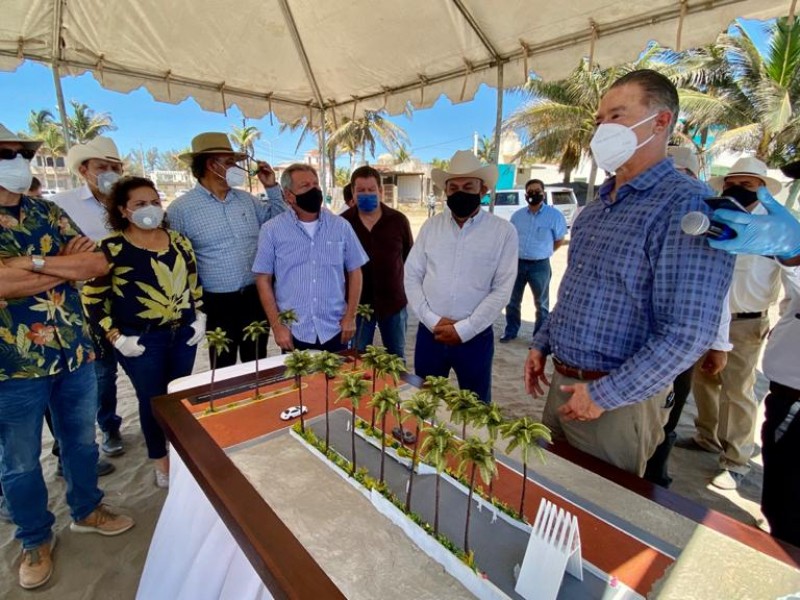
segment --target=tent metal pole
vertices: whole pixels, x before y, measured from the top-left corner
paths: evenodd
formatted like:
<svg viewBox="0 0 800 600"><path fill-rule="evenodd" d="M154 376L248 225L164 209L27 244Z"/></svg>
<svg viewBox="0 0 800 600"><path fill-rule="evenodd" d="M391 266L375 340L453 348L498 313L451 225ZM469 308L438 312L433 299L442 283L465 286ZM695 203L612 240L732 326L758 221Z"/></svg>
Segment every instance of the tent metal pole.
<svg viewBox="0 0 800 600"><path fill-rule="evenodd" d="M326 118L325 109L323 106L320 111L321 115L321 121L319 137L320 153L320 180L321 180L323 196L327 196L328 190L328 171L326 145ZM335 172L331 167L331 173Z"/></svg>
<svg viewBox="0 0 800 600"><path fill-rule="evenodd" d="M61 125L63 130L64 143L66 152L70 149L72 144L70 138L67 116L60 76L58 64L54 62L52 66L52 70L57 100L58 109L60 114Z"/></svg>
<svg viewBox="0 0 800 600"><path fill-rule="evenodd" d="M503 69L503 63L498 61L497 68L497 84L496 119L494 137L494 144L492 154L493 155L492 162L499 167L499 151L502 123L504 90ZM491 191L489 210L492 214L494 212L496 184Z"/></svg>

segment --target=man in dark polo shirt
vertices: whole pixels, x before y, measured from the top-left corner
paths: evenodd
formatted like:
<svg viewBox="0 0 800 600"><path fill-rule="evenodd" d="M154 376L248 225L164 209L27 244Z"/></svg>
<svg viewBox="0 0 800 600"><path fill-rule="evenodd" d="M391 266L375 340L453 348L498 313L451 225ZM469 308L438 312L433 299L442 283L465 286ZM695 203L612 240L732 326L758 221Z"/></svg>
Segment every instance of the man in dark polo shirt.
<svg viewBox="0 0 800 600"><path fill-rule="evenodd" d="M364 351L367 345L372 343L376 326L379 328L384 345L390 353L405 358L405 338L407 319L407 301L404 289L404 262L411 249L413 242L409 221L402 213L382 204L383 190L380 173L371 166L362 166L355 170L351 177L352 191L356 204L341 215L352 226L361 244L369 257L369 262L362 267L363 285L360 304L368 304L375 310L371 320L362 322L358 317L356 347L360 351Z"/></svg>

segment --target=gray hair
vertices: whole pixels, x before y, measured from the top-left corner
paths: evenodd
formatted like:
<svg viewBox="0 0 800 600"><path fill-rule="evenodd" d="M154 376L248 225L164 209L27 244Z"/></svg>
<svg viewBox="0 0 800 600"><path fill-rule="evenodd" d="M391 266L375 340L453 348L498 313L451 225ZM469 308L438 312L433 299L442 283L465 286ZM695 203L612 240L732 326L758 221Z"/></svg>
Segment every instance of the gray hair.
<svg viewBox="0 0 800 600"><path fill-rule="evenodd" d="M612 83L611 89L621 86L631 84L637 85L642 89L646 101L649 108L656 108L670 111L672 115L668 133L671 134L679 116L679 99L676 87L666 76L651 69L633 70Z"/></svg>
<svg viewBox="0 0 800 600"><path fill-rule="evenodd" d="M311 166L305 163L293 163L282 172L280 179L280 184L282 189L292 191L292 174L295 172L302 172L300 171L311 172L317 177L317 171Z"/></svg>

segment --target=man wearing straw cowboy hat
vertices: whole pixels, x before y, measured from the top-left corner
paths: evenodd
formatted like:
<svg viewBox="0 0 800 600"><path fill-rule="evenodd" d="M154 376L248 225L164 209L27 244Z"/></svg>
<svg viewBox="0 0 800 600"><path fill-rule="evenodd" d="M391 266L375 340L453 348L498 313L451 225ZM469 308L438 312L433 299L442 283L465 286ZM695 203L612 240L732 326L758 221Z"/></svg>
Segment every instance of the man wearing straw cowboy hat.
<svg viewBox="0 0 800 600"><path fill-rule="evenodd" d="M123 163L116 145L111 138L100 136L88 142L72 146L66 156L66 163L71 172L84 180L84 185L55 195L51 198L78 226L85 235L97 242L108 235L105 204L113 185L120 177L123 171ZM97 355L95 364L98 386L98 400L97 423L103 434L101 449L105 455L114 457L125 453L120 431L122 419L117 413L117 388L116 384L118 365L114 350L96 323L89 323ZM98 475L104 475L113 471L115 467L102 459L98 464Z"/></svg>
<svg viewBox="0 0 800 600"><path fill-rule="evenodd" d="M451 368L455 371L460 387L475 392L483 402L491 402L491 372L494 347L492 325L510 298L517 271L518 242L516 230L510 223L481 210L480 200L495 183L498 175L497 166L484 166L470 151L457 151L452 158L448 170L433 169L431 175L434 183L446 193L448 210L429 218L423 226L405 264L405 288L409 305L419 318L414 360L415 372L418 376L448 376Z"/></svg>
<svg viewBox="0 0 800 600"><path fill-rule="evenodd" d="M235 365L238 354L243 362L255 360L256 350L252 343L243 343L243 330L250 322L266 320L259 298L251 268L255 257L261 225L285 210L282 194L273 170L266 162L258 161L258 178L266 190L266 202L238 188L247 180L248 173L239 163L246 158L246 154L234 151L227 135L218 131L198 134L192 141L191 151L179 157L190 166L197 183L193 189L174 201L167 210L171 228L188 237L192 243L198 261L198 272L204 291L204 301L208 329L222 328L231 340L229 351L223 352L217 357L216 367ZM265 358L268 336L260 336L258 358Z"/></svg>
<svg viewBox="0 0 800 600"><path fill-rule="evenodd" d="M716 375L699 368L694 369L692 390L697 404L696 432L688 445L711 452L720 453L719 463L720 471L712 480L713 485L722 489L735 489L749 470L749 460L753 452L754 436L758 405L753 391L759 354L769 329L768 309L778 300L781 278L787 286L788 269L772 258L752 255L738 255L736 261L729 297L731 317L729 336L733 347L729 353L726 367ZM753 157L744 157L737 160L726 175L710 178L709 185L716 191L733 198L749 212L756 215L766 214L766 210L757 199L758 188L765 187L773 196L781 190L781 183L768 175L765 163Z"/></svg>

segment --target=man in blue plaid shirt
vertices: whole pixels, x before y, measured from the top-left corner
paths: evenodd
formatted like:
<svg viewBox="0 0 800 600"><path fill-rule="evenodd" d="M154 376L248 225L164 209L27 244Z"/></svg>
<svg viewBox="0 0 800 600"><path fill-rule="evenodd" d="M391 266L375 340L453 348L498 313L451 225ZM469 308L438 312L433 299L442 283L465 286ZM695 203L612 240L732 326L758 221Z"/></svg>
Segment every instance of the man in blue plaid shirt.
<svg viewBox="0 0 800 600"><path fill-rule="evenodd" d="M590 146L599 167L614 174L601 186L597 200L586 206L573 226L567 269L558 294L558 302L547 322L534 337L525 368L526 390L535 395L544 395L543 385L550 385L543 421L572 445L603 460L641 476L649 458L663 438L663 428L671 408L673 378L695 362L714 342L733 267L733 258L710 248L705 239L682 234L680 220L688 211L710 212L702 200L713 194L707 186L678 172L665 151L679 111L677 90L668 79L652 70L633 71L616 81L602 99L596 117L598 127ZM546 355L551 354L555 368L552 383L543 375Z"/></svg>

